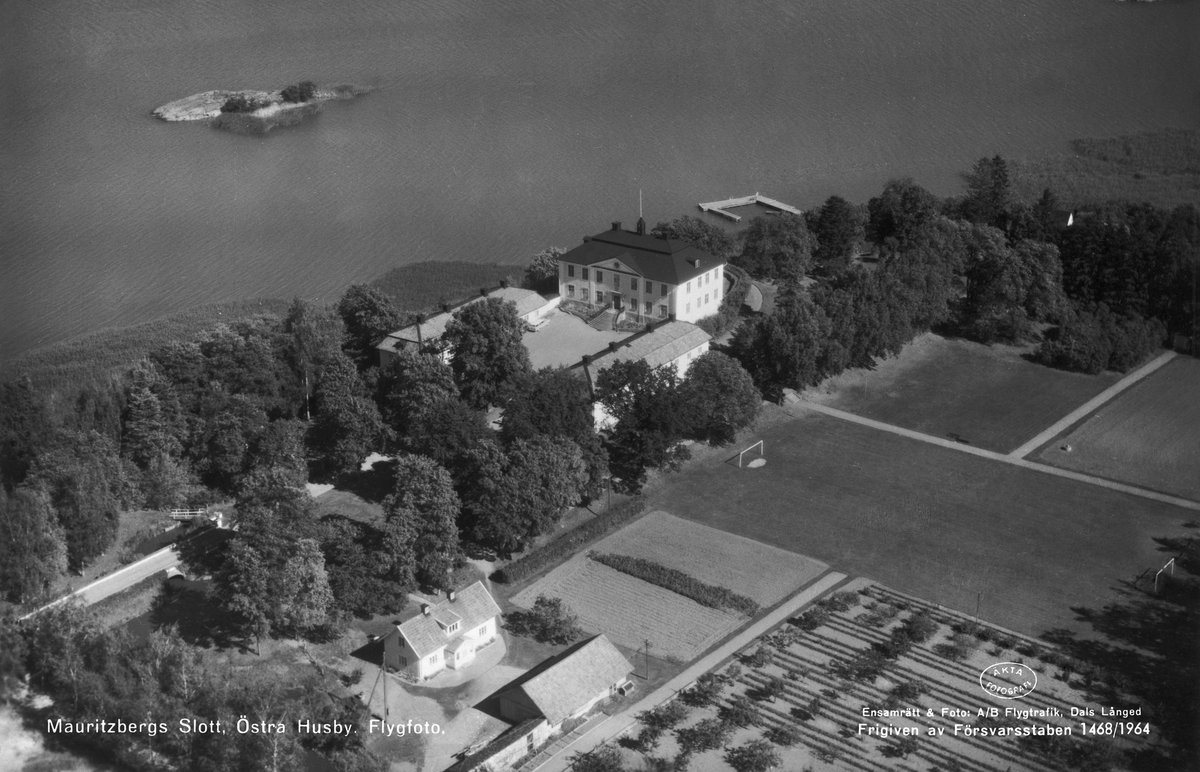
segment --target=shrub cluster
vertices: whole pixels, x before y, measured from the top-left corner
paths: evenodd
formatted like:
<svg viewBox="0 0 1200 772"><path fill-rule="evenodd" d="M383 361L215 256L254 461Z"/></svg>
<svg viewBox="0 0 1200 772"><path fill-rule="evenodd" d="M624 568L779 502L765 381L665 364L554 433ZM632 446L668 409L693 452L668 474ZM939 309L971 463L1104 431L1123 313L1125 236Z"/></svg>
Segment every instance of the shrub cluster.
<svg viewBox="0 0 1200 772"><path fill-rule="evenodd" d="M834 594L817 602L817 606L827 609L833 612L844 612L859 605L861 601L859 594L852 591L842 591Z"/></svg>
<svg viewBox="0 0 1200 772"><path fill-rule="evenodd" d="M1111 312L1104 304L1099 304L1094 311L1079 311L1062 324L1055 333L1047 338L1032 355L1035 361L1056 368L1093 374L1108 370L1126 372L1160 347L1166 336L1166 329L1158 319L1145 319L1135 314L1120 316Z"/></svg>
<svg viewBox="0 0 1200 772"><path fill-rule="evenodd" d="M294 103L301 103L309 101L316 94L316 85L311 81L303 81L297 84L287 86L281 92L281 96L285 102Z"/></svg>
<svg viewBox="0 0 1200 772"><path fill-rule="evenodd" d="M667 567L653 561L621 555L596 553L589 556L595 561L621 572L684 596L710 608L734 610L752 617L760 610L758 604L751 599L733 592L729 589L705 583L681 571Z"/></svg>
<svg viewBox="0 0 1200 772"><path fill-rule="evenodd" d="M493 575L493 580L501 583L510 584L531 576L578 551L581 547L611 532L621 525L644 511L646 504L644 497L638 496L613 506L602 514L502 568Z"/></svg>
<svg viewBox="0 0 1200 772"><path fill-rule="evenodd" d="M799 616L793 617L789 620L792 624L804 631L813 631L824 625L828 620L830 613L825 607L818 606L809 609Z"/></svg>
<svg viewBox="0 0 1200 772"><path fill-rule="evenodd" d="M221 113L250 113L262 108L269 106L271 104L269 100L257 98L250 98L242 94L237 94L227 99L221 108Z"/></svg>

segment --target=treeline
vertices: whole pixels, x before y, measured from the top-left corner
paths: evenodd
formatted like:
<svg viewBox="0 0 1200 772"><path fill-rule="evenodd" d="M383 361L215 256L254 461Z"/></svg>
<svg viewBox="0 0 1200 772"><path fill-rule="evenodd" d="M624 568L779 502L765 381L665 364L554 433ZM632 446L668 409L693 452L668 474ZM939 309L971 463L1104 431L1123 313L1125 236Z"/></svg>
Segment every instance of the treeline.
<svg viewBox="0 0 1200 772"><path fill-rule="evenodd" d="M603 438L595 431L592 394L582 373L558 369L533 370L522 341L526 328L511 304L492 298L460 308L439 342L426 351L401 350L387 368L379 367L376 343L414 320L374 287L355 285L332 308L295 300L283 315L264 315L213 328L191 341L175 341L158 348L121 377L84 388L68 398L42 393L26 380L0 386L0 591L9 602L40 601L65 569L81 569L113 545L121 511L233 502L238 528L227 549L188 557L215 576L220 602L240 620L244 641L277 635L331 637L343 629L348 616L399 611L410 590L454 588L471 579L463 549L475 544L506 555L555 526L566 508L598 497L609 479L615 489L636 493L652 468L672 468L685 457L683 438L725 443L757 415L762 400L748 374L731 358L713 351L695 360L685 380L672 368L622 362L597 376L597 395L620 424ZM373 523L337 515L319 516L303 485L309 481L332 482L362 491L382 504L383 518ZM359 467L373 451L392 457L379 471L364 472ZM485 416L499 406L504 416L495 429Z"/></svg>
<svg viewBox="0 0 1200 772"><path fill-rule="evenodd" d="M753 220L728 258L755 277L772 280L781 285L774 312L741 325L730 347L766 396L778 400L784 388L802 389L850 367L870 366L873 358L892 355L917 334L935 328L986 343L1038 343L1034 359L1056 367L1093 373L1108 369L1124 371L1167 342L1168 333L1191 334L1194 327L1192 285L1200 260L1200 212L1194 205L1165 210L1146 204L1113 204L1075 213L1070 227L1051 190L1028 206L1014 199L1003 157L982 158L966 176L967 194L943 201L908 179L892 181L864 207L855 207L836 196L803 216L783 215Z"/></svg>
<svg viewBox="0 0 1200 772"><path fill-rule="evenodd" d="M102 630L77 607L65 606L42 613L18 628L10 619L0 620L1 699L14 696L17 684L27 677L33 688L55 699L45 720L66 725L93 722L93 728L75 733L65 729L55 734L58 741L95 759L129 770L175 769L188 772L264 769L289 770L319 767L345 772L373 772L386 769L388 763L365 749L362 728L370 718L365 703L351 694L335 674L318 667L285 684L266 671L238 672L182 639L173 627L158 631L137 640L124 629ZM316 734L297 731L300 719L318 724L337 721L360 729L348 734ZM206 731L181 731L181 718L206 727ZM96 731L94 722L111 722L109 731Z"/></svg>

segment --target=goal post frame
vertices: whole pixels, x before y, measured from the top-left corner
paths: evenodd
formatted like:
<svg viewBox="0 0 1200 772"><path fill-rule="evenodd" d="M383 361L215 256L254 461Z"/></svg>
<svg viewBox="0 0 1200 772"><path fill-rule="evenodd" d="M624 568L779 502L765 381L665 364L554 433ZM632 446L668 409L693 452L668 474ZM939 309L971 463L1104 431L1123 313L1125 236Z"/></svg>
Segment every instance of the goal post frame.
<svg viewBox="0 0 1200 772"><path fill-rule="evenodd" d="M745 449L739 452L738 457L738 468L742 468L743 464L742 463L744 455L756 448L760 448L760 456L765 457L765 446L764 441L760 439L760 440L754 443Z"/></svg>

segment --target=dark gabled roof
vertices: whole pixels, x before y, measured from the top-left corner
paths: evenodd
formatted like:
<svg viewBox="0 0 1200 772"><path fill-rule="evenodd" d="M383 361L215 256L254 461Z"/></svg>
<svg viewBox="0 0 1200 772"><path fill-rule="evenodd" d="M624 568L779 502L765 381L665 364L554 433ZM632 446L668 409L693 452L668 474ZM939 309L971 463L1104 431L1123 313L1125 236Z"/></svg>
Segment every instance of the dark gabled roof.
<svg viewBox="0 0 1200 772"><path fill-rule="evenodd" d="M613 261L617 261L645 279L675 285L679 285L726 262L684 241L675 239L665 239L614 228L593 236L558 258L560 262L611 269Z"/></svg>
<svg viewBox="0 0 1200 772"><path fill-rule="evenodd" d="M556 725L598 695L607 692L608 688L624 679L633 668L628 661L602 633L561 653L558 657L527 674L512 688L521 690L552 725Z"/></svg>
<svg viewBox="0 0 1200 772"><path fill-rule="evenodd" d="M419 658L441 649L488 620L500 615L500 609L482 583L478 581L468 587L455 593L455 601L444 600L432 607L429 614L419 614L397 626L399 632ZM448 635L437 620L452 621L446 611L451 612L462 620L458 630Z"/></svg>

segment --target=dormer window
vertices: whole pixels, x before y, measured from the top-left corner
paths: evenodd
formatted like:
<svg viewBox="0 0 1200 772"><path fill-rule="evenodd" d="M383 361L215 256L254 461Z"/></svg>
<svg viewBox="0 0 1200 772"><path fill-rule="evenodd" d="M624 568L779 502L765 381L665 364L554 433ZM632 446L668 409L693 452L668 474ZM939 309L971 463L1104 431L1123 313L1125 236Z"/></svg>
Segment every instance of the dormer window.
<svg viewBox="0 0 1200 772"><path fill-rule="evenodd" d="M459 628L460 624L459 622L455 622L451 624L446 628L447 635L455 633Z"/></svg>

